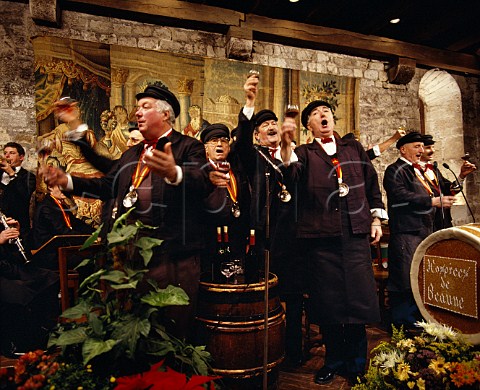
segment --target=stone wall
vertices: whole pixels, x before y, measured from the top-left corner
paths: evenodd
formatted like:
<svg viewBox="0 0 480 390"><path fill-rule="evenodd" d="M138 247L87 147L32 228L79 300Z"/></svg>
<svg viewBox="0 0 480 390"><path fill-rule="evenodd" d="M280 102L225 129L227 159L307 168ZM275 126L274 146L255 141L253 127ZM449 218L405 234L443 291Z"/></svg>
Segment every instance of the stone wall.
<svg viewBox="0 0 480 390"><path fill-rule="evenodd" d="M62 28L39 27L32 22L27 4L7 2L0 2L1 19L0 24L0 144L13 140L17 140L28 147L29 153L27 165L31 169L35 167L34 142L36 131L34 104L34 83L33 70L34 56L30 38L39 35L54 36L152 50L222 59L226 59L226 36L219 34L145 24L66 11L62 12ZM396 85L388 83L384 63L376 60L255 41L253 47L253 63L277 67L303 70L333 75L354 77L358 79L358 98L357 129L361 135L361 142L365 145L385 140L400 126L408 128L420 129L420 116L418 100L418 87L425 70L417 69L413 80L406 85ZM480 126L480 88L478 78L456 75L456 79L462 92L464 119L465 142L469 145L465 150L478 150L480 139L477 130ZM392 148L374 162L381 178L385 167L397 158L396 149ZM478 203L479 178L476 174L476 180L469 178L469 192ZM448 138L448 128L445 134Z"/></svg>

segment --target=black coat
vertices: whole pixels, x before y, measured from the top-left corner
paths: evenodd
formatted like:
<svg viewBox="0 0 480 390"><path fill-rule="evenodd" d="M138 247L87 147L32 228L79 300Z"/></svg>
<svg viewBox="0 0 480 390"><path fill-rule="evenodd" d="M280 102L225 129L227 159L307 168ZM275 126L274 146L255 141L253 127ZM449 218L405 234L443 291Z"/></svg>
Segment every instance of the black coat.
<svg viewBox="0 0 480 390"><path fill-rule="evenodd" d="M379 321L378 299L371 261L369 238L372 220L370 209L383 208L376 172L363 148L357 141L336 139L338 159L342 165L343 180L351 189L346 197L339 198L337 174L330 158L316 140L310 144L298 146L295 150L299 161L292 164L287 170L288 177L297 185L294 193L298 194L296 231L298 242L298 263L305 262L307 289L309 296L309 316L312 321L322 324L357 323L361 324Z"/></svg>
<svg viewBox="0 0 480 390"><path fill-rule="evenodd" d="M173 130L168 138L172 145L172 150L176 163L183 170L183 181L177 186L166 184L165 179L151 172L152 193L152 204L151 213L152 225L159 227L152 232L153 236L166 241L163 246L170 253L180 257L198 252L203 246L203 224L201 219L203 214L203 200L209 188L208 172L209 168L207 163L203 144L191 137L185 136ZM72 177L75 194L87 197L99 197L105 200L113 198L117 200L118 208L117 217L128 211L123 204L124 197L130 190L132 176L144 147L141 143L125 151L117 162L115 167L105 176L101 178L88 179Z"/></svg>
<svg viewBox="0 0 480 390"><path fill-rule="evenodd" d="M389 276L387 286L388 291L404 292L411 290L410 279L410 270L414 252L421 241L429 235L433 230L435 210L432 206L432 198L415 174L413 166L400 159L388 166L385 173L383 185L387 193L390 233L388 253L389 265Z"/></svg>
<svg viewBox="0 0 480 390"><path fill-rule="evenodd" d="M270 231L273 237L276 224L277 210L279 201L278 194L281 189L279 182L283 181L281 174L271 165L282 166L281 161L276 160L271 157L268 148L259 146L253 144L253 140L254 126L253 121L248 119L244 114L242 109L239 115L239 119L237 133L237 140L232 146L232 153L237 155L248 178L251 192L250 215L250 227L254 229L258 232L265 232L266 214L266 199L267 195L266 190L266 173L269 173L270 222ZM268 163L263 156L265 156L272 164Z"/></svg>
<svg viewBox="0 0 480 390"><path fill-rule="evenodd" d="M15 178L10 181L8 185L0 184L0 210L8 217L16 219L20 224L20 234L22 238L26 238L30 230L30 214L29 216L31 194L35 191L36 185L36 178L34 174L23 168L20 168Z"/></svg>

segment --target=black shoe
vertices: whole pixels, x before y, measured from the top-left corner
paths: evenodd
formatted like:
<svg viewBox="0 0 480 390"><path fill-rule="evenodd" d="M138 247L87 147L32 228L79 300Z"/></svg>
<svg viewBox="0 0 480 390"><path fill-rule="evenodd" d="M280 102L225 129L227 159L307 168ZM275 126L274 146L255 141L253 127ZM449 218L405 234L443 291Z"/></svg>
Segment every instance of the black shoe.
<svg viewBox="0 0 480 390"><path fill-rule="evenodd" d="M320 384L326 384L332 381L334 378L338 370L337 369L333 369L329 367L325 366L323 366L316 374L314 380L315 383Z"/></svg>

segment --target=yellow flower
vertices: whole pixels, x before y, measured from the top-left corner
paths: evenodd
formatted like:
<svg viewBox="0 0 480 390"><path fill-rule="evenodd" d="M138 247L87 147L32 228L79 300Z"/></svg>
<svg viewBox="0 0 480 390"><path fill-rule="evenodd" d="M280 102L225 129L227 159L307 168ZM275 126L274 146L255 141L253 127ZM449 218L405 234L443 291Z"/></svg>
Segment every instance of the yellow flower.
<svg viewBox="0 0 480 390"><path fill-rule="evenodd" d="M413 389L415 386L415 382L413 381L409 381L408 383L407 381L407 386L409 389Z"/></svg>
<svg viewBox="0 0 480 390"><path fill-rule="evenodd" d="M397 376L400 381L404 381L408 379L411 372L410 373L410 368L409 364L403 363L402 363L398 365L397 372Z"/></svg>
<svg viewBox="0 0 480 390"><path fill-rule="evenodd" d="M439 358L435 360L435 359L431 361L428 367L429 368L433 370L434 370L437 375L444 374L446 373L445 366L445 361L443 357L439 357Z"/></svg>
<svg viewBox="0 0 480 390"><path fill-rule="evenodd" d="M116 382L116 378L112 376L111 378L110 376L110 381L111 383L115 383Z"/></svg>
<svg viewBox="0 0 480 390"><path fill-rule="evenodd" d="M416 383L419 390L425 390L425 380L421 378L418 378Z"/></svg>

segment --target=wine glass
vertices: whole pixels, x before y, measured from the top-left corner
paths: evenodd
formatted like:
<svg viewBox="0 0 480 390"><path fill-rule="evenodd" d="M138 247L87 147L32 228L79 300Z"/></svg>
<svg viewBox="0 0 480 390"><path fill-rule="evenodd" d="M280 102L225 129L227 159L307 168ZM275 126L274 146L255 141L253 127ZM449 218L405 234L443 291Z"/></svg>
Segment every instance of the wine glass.
<svg viewBox="0 0 480 390"><path fill-rule="evenodd" d="M235 266L234 262L229 262L231 261L227 262L222 262L221 264L221 268L220 270L221 274L225 276L227 284L228 283L230 283L230 279L235 273Z"/></svg>

